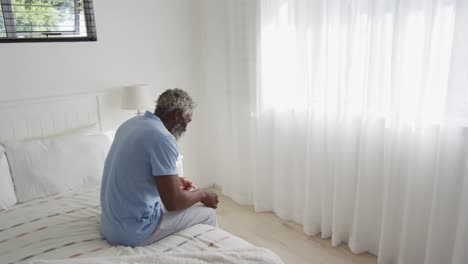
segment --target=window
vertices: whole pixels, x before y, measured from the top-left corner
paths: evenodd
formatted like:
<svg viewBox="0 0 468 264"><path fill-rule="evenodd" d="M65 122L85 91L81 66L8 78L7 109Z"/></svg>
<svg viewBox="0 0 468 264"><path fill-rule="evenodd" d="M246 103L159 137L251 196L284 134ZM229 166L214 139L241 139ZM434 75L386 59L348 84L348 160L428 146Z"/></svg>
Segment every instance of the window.
<svg viewBox="0 0 468 264"><path fill-rule="evenodd" d="M458 53L453 50L456 25L456 5L451 2L445 2L426 9L419 6L411 6L404 14L397 13L398 9L387 7L378 12L367 5L353 4L343 9L338 4L326 12L320 12L323 0L308 6L310 12L298 11L294 1L280 0L271 5L265 0L260 8L259 59L259 91L258 95L261 109L266 111L314 113L318 116L330 116L335 113L341 116L375 116L417 124L438 124L448 116L447 107L453 108L466 98L461 89L466 89L466 82L462 82L461 77L453 77L452 71L466 65L464 60L459 58L463 56L460 40L455 40L460 47ZM452 89L454 94L447 99ZM456 64L452 63L456 58Z"/></svg>
<svg viewBox="0 0 468 264"><path fill-rule="evenodd" d="M68 41L96 41L97 37L96 33L92 0L51 0L47 1L43 0L0 0L0 42L33 42Z"/></svg>

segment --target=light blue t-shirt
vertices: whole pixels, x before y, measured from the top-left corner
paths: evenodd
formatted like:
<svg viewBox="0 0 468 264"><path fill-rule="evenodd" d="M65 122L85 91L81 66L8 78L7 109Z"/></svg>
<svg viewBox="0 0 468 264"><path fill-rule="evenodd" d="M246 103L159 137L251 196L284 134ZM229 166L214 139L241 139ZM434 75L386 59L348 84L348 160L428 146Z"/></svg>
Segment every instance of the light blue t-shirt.
<svg viewBox="0 0 468 264"><path fill-rule="evenodd" d="M137 116L128 120L119 127L105 162L101 188L101 205L102 209L101 220L101 231L104 238L112 244L131 246L141 245L152 233L160 220L161 212L161 203L160 196L155 183L154 176L177 174L176 163L178 155L178 150L175 138L165 127L161 120L153 114L147 111L143 116Z"/></svg>

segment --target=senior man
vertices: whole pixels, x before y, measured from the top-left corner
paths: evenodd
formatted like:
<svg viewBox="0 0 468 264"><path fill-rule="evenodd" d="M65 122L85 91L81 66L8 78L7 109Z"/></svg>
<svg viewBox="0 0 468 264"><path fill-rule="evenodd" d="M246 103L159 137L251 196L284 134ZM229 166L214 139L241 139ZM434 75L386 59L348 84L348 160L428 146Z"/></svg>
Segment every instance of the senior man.
<svg viewBox="0 0 468 264"><path fill-rule="evenodd" d="M149 245L171 234L200 223L216 226L216 216L215 212L218 202L218 197L214 192L203 190L190 190L195 188L190 180L179 177L176 168L178 153L177 141L186 130L187 126L191 121L194 103L188 93L180 89L169 89L159 96L154 114L148 111L144 115L131 118L122 124L117 131L105 163L101 188L101 233L108 242L115 245L134 246ZM199 202L205 205L191 206Z"/></svg>

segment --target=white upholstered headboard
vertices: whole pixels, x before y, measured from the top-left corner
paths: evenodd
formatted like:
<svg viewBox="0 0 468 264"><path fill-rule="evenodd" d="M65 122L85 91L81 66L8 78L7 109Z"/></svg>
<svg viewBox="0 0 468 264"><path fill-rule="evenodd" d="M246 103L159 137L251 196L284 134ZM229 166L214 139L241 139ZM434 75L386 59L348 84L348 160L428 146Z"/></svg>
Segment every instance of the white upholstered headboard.
<svg viewBox="0 0 468 264"><path fill-rule="evenodd" d="M93 94L80 94L31 99L7 101L0 101L0 142L38 137L43 137L89 126L95 125L98 133L102 128L99 100L100 100L100 94Z"/></svg>

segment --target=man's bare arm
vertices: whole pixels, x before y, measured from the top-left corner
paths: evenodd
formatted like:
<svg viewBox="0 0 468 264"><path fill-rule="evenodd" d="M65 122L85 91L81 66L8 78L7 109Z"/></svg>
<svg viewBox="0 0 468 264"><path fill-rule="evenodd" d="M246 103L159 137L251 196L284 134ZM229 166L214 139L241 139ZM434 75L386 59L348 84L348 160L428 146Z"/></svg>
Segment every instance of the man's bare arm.
<svg viewBox="0 0 468 264"><path fill-rule="evenodd" d="M184 209L189 207L199 202L203 203L205 206L217 209L218 199L217 195L213 192L204 190L198 190L190 192L186 191L180 189L180 181L178 175L166 175L164 176L158 176L154 177L157 189L158 189L161 199L164 205L168 211L174 211Z"/></svg>

